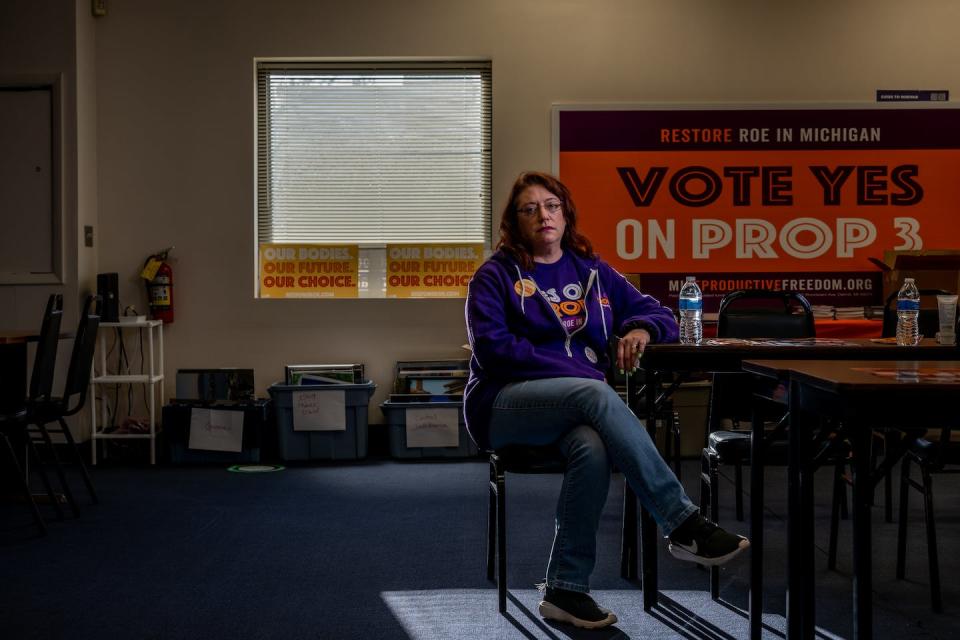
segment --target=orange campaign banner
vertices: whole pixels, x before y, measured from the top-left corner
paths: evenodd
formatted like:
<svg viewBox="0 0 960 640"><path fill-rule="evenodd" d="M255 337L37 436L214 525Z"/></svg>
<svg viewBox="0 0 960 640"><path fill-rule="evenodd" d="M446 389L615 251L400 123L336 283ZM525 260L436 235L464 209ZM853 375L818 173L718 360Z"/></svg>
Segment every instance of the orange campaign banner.
<svg viewBox="0 0 960 640"><path fill-rule="evenodd" d="M449 298L466 297L468 283L484 259L483 243L466 244L388 244L386 248L387 258L387 298Z"/></svg>
<svg viewBox="0 0 960 640"><path fill-rule="evenodd" d="M261 243L259 249L260 298L358 298L358 245L293 244Z"/></svg>
<svg viewBox="0 0 960 640"><path fill-rule="evenodd" d="M674 302L685 275L695 275L706 293L753 287L798 290L814 303L862 305L881 304L880 273L870 259L882 259L885 250L953 249L960 247L957 219L960 202L960 110L883 104L870 107L794 108L743 107L646 109L555 107L554 116L555 170L572 192L579 214L578 223L603 259L625 274L640 274L645 292Z"/></svg>

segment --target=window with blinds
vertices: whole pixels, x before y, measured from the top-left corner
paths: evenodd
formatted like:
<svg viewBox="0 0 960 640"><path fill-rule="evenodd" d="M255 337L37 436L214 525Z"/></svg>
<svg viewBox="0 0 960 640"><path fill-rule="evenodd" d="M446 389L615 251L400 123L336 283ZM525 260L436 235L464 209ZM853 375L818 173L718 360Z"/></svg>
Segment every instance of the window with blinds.
<svg viewBox="0 0 960 640"><path fill-rule="evenodd" d="M257 243L355 244L360 245L361 297L383 296L383 253L386 243L488 243L491 236L491 71L489 62L428 63L424 62L332 62L258 60L257 64Z"/></svg>

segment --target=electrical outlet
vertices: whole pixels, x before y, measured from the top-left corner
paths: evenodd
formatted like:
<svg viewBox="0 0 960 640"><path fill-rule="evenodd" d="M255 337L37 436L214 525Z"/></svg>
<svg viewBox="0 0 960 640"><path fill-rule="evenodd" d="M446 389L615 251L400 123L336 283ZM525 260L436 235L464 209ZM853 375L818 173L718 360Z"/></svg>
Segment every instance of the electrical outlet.
<svg viewBox="0 0 960 640"><path fill-rule="evenodd" d="M84 243L85 247L94 247L94 230L93 226L89 225L84 225Z"/></svg>
<svg viewBox="0 0 960 640"><path fill-rule="evenodd" d="M107 0L91 0L91 12L94 17L102 17L107 15Z"/></svg>

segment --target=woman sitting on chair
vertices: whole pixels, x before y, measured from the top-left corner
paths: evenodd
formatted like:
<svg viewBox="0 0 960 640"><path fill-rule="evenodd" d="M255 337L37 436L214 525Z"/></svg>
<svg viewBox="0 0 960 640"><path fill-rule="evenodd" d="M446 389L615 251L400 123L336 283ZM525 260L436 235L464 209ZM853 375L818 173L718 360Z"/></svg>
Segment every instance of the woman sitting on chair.
<svg viewBox="0 0 960 640"><path fill-rule="evenodd" d="M464 403L468 430L480 448L495 449L510 445L556 446L568 462L556 511L556 533L547 568L541 616L587 628L604 627L617 621L616 615L598 606L587 593L596 557L596 532L609 487L612 462L668 537L672 556L706 565L724 564L750 545L746 538L728 533L702 518L638 419L604 378L610 364L606 348L611 336L620 335L614 363L621 371L634 370L647 343L676 341L679 329L672 313L653 298L637 291L626 279L593 253L590 241L577 231L577 209L567 188L553 176L528 171L517 178L501 218L498 251L478 269L469 286L466 310L468 338L473 351Z"/></svg>

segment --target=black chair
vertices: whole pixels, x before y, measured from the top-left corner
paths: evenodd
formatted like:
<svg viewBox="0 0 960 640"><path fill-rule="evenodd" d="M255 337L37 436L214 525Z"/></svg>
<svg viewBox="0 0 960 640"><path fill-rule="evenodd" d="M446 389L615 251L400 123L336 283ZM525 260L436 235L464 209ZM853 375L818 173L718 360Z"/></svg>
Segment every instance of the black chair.
<svg viewBox="0 0 960 640"><path fill-rule="evenodd" d="M802 294L789 291L773 291L762 289L746 289L732 292L724 297L719 308L717 337L758 338L808 338L815 337L815 325L811 306Z"/></svg>
<svg viewBox="0 0 960 640"><path fill-rule="evenodd" d="M748 421L752 418L753 402L749 374L730 372L714 374L709 403L707 445L701 457L701 511L710 503L710 514L716 520L716 480L719 464L733 464L735 474L735 507L737 520L743 521L742 468L750 460L750 431L737 429L741 421ZM739 290L726 295L721 302L718 317L717 336L721 338L815 338L814 318L810 304L802 294L786 291L752 290ZM731 420L733 430L722 430L723 420Z"/></svg>
<svg viewBox="0 0 960 640"><path fill-rule="evenodd" d="M878 461L881 453L885 456L892 452L894 456L898 450L898 441L901 436L900 431L893 429L876 430L871 453L874 468L878 468ZM884 305L881 337L896 337L897 314L896 303L898 292L893 292L887 298ZM929 338L933 338L939 330L939 313L934 300L931 308L921 308L918 317L920 334ZM892 478L892 469L884 475L884 514L885 522L893 523ZM950 295L950 292L940 289L919 289L921 300L933 298L938 295Z"/></svg>
<svg viewBox="0 0 960 640"><path fill-rule="evenodd" d="M498 609L501 614L506 612L507 589L506 578L507 555L506 532L506 473L524 474L565 473L566 461L555 447L517 446L503 447L490 453L490 466L487 553L487 579L496 581L498 593ZM636 497L624 479L624 507L621 555L621 576L628 579L636 578L637 539L637 502ZM632 560L633 574L629 574Z"/></svg>
<svg viewBox="0 0 960 640"><path fill-rule="evenodd" d="M922 437L914 440L904 455L901 472L896 577L902 580L905 576L906 542L909 492L909 488L913 487L922 493L924 501L924 515L927 545L932 609L936 612L942 612L942 606L937 545L933 504L933 492L932 473L960 473L960 442L950 428L943 428L937 437L931 438ZM910 478L910 463L916 463L921 474L921 483Z"/></svg>
<svg viewBox="0 0 960 640"><path fill-rule="evenodd" d="M0 415L0 437L4 441L10 464L24 493L26 501L31 507L35 522L43 535L47 530L29 486L29 469L36 469L46 490L50 503L54 506L58 519L63 519L63 514L59 501L41 464L39 456L27 431L28 424L35 418L38 406L50 398L54 378L63 304L62 294L50 294L44 313L31 375L28 395L22 407L9 413ZM16 451L22 445L26 451L26 468L21 465Z"/></svg>
<svg viewBox="0 0 960 640"><path fill-rule="evenodd" d="M496 581L498 593L498 610L501 614L506 612L507 589L506 578L507 552L506 537L506 473L525 474L564 473L566 469L566 461L556 446L538 446L512 445L489 452L489 489L487 555L487 579ZM635 579L637 575L638 541L638 509L636 496L624 478L624 494L621 549L621 576L627 579ZM629 395L629 376L627 390Z"/></svg>
<svg viewBox="0 0 960 640"><path fill-rule="evenodd" d="M76 458L83 479L93 503L100 502L82 457L65 419L76 414L83 409L87 394L100 319L101 296L88 296L81 312L62 397L51 397L37 406L32 424L35 428L35 434L48 445L67 498L76 515L79 509L66 481L65 475L49 433L61 434ZM46 425L56 422L58 426L50 427Z"/></svg>
<svg viewBox="0 0 960 640"><path fill-rule="evenodd" d="M662 426L663 440L663 457L668 463L673 465L674 472L678 479L682 479L681 425L679 413L672 401L672 389L659 404L654 428L659 433ZM613 383L637 416L646 423L648 419L646 412L646 403L641 401L645 397L647 380L646 373L643 369L639 369L631 375L631 389L628 394L625 384L620 384L623 376L613 377ZM682 381L671 375L666 379L660 383L673 389L680 387Z"/></svg>
<svg viewBox="0 0 960 640"><path fill-rule="evenodd" d="M654 432L663 433L663 458L671 465L678 480L682 479L682 461L680 416L673 403L673 393L683 382L690 381L691 375L681 379L672 374L668 374L658 381L669 389L658 403L658 411L653 424ZM644 369L640 368L628 375L620 374L612 370L608 375L608 380L615 388L637 417L649 426L646 403L642 401L646 396L646 386L650 382ZM613 363L616 355L617 340L611 340L608 346L608 355Z"/></svg>
<svg viewBox="0 0 960 640"><path fill-rule="evenodd" d="M747 373L715 373L709 406L707 446L702 451L700 477L700 511L715 522L719 521L719 467L723 464L734 465L735 502L736 518L743 521L743 466L751 464L751 433L749 429L738 429L740 422L755 419L754 412L757 408L753 396L751 379ZM786 291L740 290L727 295L721 302L718 318L718 337L799 339L816 337L812 309L805 297L798 293ZM773 426L767 430L764 442L765 465L787 465L788 453L786 431L787 417L781 405L770 403L755 417ZM834 464L834 511L846 506L840 501L845 494L838 490L846 452L845 442L825 437L829 432L823 429L824 438L818 437L814 445L815 465ZM710 593L714 600L719 598L719 567L710 567ZM733 430L720 429L723 420L732 420ZM835 534L830 540L835 549ZM832 523L832 532L837 526Z"/></svg>

